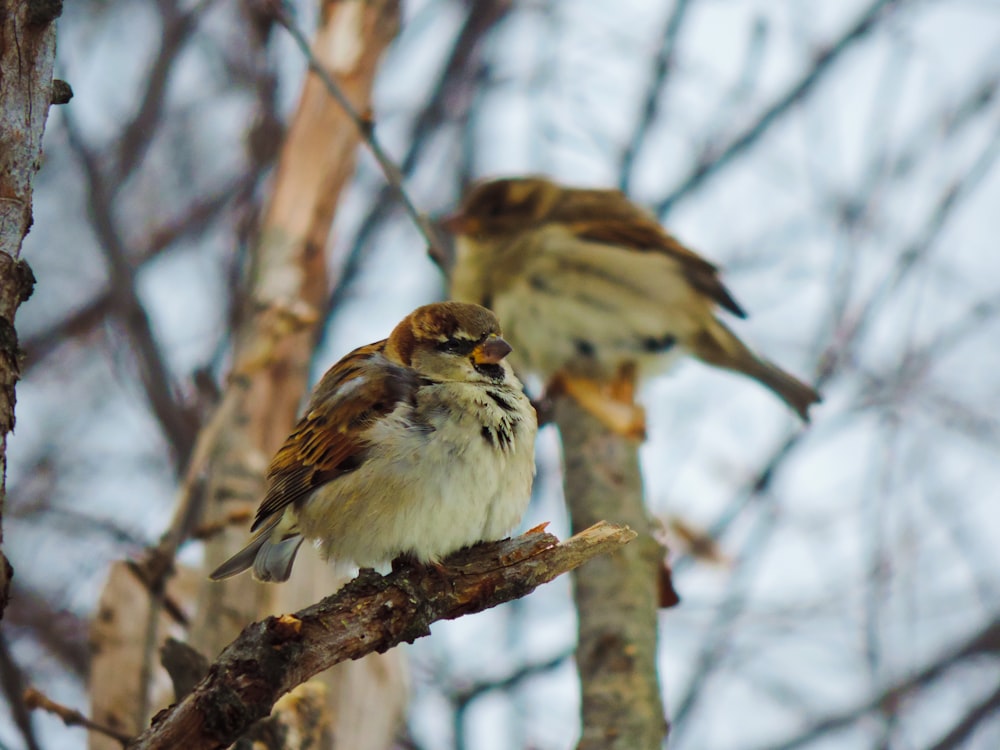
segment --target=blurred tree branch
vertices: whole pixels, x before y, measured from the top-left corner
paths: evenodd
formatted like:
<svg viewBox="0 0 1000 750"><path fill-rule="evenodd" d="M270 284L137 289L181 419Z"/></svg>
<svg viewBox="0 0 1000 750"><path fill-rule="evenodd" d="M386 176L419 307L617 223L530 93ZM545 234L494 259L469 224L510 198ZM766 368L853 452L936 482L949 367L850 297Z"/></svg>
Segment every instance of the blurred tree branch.
<svg viewBox="0 0 1000 750"><path fill-rule="evenodd" d="M469 710L478 699L495 691L510 691L531 678L556 670L569 662L574 656L573 651L567 651L542 662L525 664L502 678L476 682L470 685L463 685L449 696L454 706L455 750L465 750L470 747L475 748L477 743L466 738L474 726L468 719Z"/></svg>
<svg viewBox="0 0 1000 750"><path fill-rule="evenodd" d="M647 86L646 93L639 120L633 131L632 137L622 153L619 171L619 189L630 195L636 160L652 127L656 124L659 116L659 102L663 96L674 67L679 37L693 0L674 0L673 7L665 25L659 51L653 62L653 68L650 82Z"/></svg>
<svg viewBox="0 0 1000 750"><path fill-rule="evenodd" d="M209 224L217 219L220 212L248 182L252 182L255 172L249 171L231 180L209 195L197 197L181 212L149 230L142 247L135 251L133 263L136 271L140 270L146 263L175 248L179 242L203 232ZM77 309L52 325L25 338L25 374L69 340L87 336L113 312L116 298L113 283L109 283L108 288Z"/></svg>
<svg viewBox="0 0 1000 750"><path fill-rule="evenodd" d="M966 715L962 717L946 735L928 749L931 750L952 750L956 748L969 748L967 742L971 734L985 721L996 717L1000 711L1000 684L992 692L981 701L970 708Z"/></svg>
<svg viewBox="0 0 1000 750"><path fill-rule="evenodd" d="M7 700L7 704L10 708L11 716L25 743L27 750L41 750L31 719L31 713L23 698L26 682L25 675L11 655L7 639L4 633L0 632L0 691Z"/></svg>
<svg viewBox="0 0 1000 750"><path fill-rule="evenodd" d="M407 140L409 146L398 168L403 177L411 176L430 142L435 131L451 118L460 119L465 118L474 101L474 87L479 83L483 45L489 34L503 19L510 10L511 0L482 0L469 5L465 21L455 40L443 69L433 86L430 97L414 118ZM390 184L379 189L354 236L350 250L327 302L324 320L328 323L332 318L332 314L344 297L359 268L374 231L389 215L393 206L391 200L393 188Z"/></svg>
<svg viewBox="0 0 1000 750"><path fill-rule="evenodd" d="M45 647L47 653L72 675L79 677L86 677L90 658L87 640L87 624L85 620L65 609L56 610L43 594L26 588L21 580L14 585L13 600L17 603L9 609L5 629L8 634L27 632Z"/></svg>
<svg viewBox="0 0 1000 750"><path fill-rule="evenodd" d="M533 530L512 540L480 544L445 559L446 577L423 568L401 567L383 578L368 570L331 597L294 614L277 616L249 626L221 655L204 679L181 704L160 714L132 747L138 750L157 748L221 748L230 744L255 721L267 715L277 698L313 675L341 661L388 650L394 646L429 634L431 622L468 615L526 595L541 585L595 557L614 551L636 537L629 528L604 523L596 525L562 542L541 530Z"/></svg>
<svg viewBox="0 0 1000 750"><path fill-rule="evenodd" d="M205 9L211 4L212 0L200 0L190 9L182 11L178 0L158 0L155 5L161 16L162 26L160 46L147 74L145 84L142 89L143 95L134 115L122 130L117 142L116 162L109 180L115 193L124 186L128 178L142 162L163 122L163 113L169 80L179 56L185 49Z"/></svg>
<svg viewBox="0 0 1000 750"><path fill-rule="evenodd" d="M950 669L971 659L987 656L994 658L1000 657L1000 621L995 620L971 637L913 674L895 683L856 706L812 723L807 730L785 740L767 744L768 750L793 750L810 744L822 737L847 728L871 714L882 711L886 706L897 704L919 689L938 679ZM975 724L983 718L983 707L996 703L995 693L973 709L943 738L933 747L943 750L968 732L972 725L966 728L966 723Z"/></svg>
<svg viewBox="0 0 1000 750"><path fill-rule="evenodd" d="M82 167L88 184L87 199L89 220L98 238L108 266L110 281L111 306L124 329L136 361L147 400L171 447L175 463L179 468L186 465L197 433L198 419L192 408L181 400L178 387L171 375L164 354L154 334L150 320L136 290L136 253L128 247L115 213L114 204L115 183L109 179L98 163L97 157L84 142L72 118L67 116L65 122L69 142Z"/></svg>
<svg viewBox="0 0 1000 750"><path fill-rule="evenodd" d="M292 36L307 59L310 69L322 83L330 97L334 99L358 130L381 169L391 189L428 245L428 254L439 263L443 263L445 258L436 229L426 216L417 209L403 185L404 176L383 146L375 131L375 124L370 111L358 110L311 49L308 40L287 12L279 12L278 20ZM284 11L286 7L282 4L280 8Z"/></svg>
<svg viewBox="0 0 1000 750"><path fill-rule="evenodd" d="M841 57L858 43L871 35L904 0L875 0L860 14L855 22L841 36L819 51L813 64L788 90L768 107L753 121L723 146L708 145L690 173L669 194L656 204L655 211L662 218L666 216L678 200L694 192L705 181L720 171L736 158L744 154L785 114L806 97L832 70Z"/></svg>

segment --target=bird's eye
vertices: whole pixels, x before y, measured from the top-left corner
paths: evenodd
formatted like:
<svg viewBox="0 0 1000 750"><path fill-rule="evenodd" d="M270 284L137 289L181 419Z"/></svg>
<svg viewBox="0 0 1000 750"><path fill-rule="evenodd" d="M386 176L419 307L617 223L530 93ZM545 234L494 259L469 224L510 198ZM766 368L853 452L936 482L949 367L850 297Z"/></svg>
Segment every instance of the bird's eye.
<svg viewBox="0 0 1000 750"><path fill-rule="evenodd" d="M486 216L493 217L502 217L509 208L502 199L498 198L487 205L485 211L483 212Z"/></svg>
<svg viewBox="0 0 1000 750"><path fill-rule="evenodd" d="M476 342L466 339L449 338L437 345L437 350L448 354L465 355L471 353L476 346Z"/></svg>

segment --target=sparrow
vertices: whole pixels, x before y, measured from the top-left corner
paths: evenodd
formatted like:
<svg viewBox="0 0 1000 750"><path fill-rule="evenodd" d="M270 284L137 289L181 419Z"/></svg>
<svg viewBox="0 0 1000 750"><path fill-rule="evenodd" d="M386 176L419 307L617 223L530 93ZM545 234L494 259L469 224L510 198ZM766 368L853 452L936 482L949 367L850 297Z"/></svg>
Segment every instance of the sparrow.
<svg viewBox="0 0 1000 750"><path fill-rule="evenodd" d="M642 438L645 425L643 411L634 404L635 381L661 373L681 351L710 365L746 375L769 388L807 422L809 406L821 400L816 390L750 350L715 314L719 307L742 319L747 315L719 278L719 269L667 233L653 216L616 190L569 188L540 177L495 179L475 184L443 225L455 236L455 257L449 280L452 299L484 305L496 312L517 352L515 367L542 377L553 391L565 390L604 423L621 434Z"/></svg>
<svg viewBox="0 0 1000 750"><path fill-rule="evenodd" d="M313 391L306 412L272 460L266 476L266 490L251 528L252 537L245 547L210 574L217 581L251 568L260 581L287 581L298 549L305 539L316 542L324 558L361 567L378 567L404 554L419 563L435 564L449 553L478 542L502 539L518 524L529 502L534 471L535 412L506 359L512 348L503 338L496 315L481 306L449 301L417 308L397 325L388 338L354 350L328 370Z"/></svg>

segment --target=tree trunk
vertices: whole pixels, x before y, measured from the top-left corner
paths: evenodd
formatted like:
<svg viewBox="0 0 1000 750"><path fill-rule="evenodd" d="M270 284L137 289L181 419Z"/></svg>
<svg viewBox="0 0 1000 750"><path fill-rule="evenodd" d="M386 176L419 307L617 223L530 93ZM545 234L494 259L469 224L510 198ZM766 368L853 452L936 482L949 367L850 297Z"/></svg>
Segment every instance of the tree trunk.
<svg viewBox="0 0 1000 750"><path fill-rule="evenodd" d="M650 532L650 523L644 504L637 443L614 434L567 396L558 396L554 403L554 415L561 434L565 466L564 487L574 534L601 520L627 525L638 533L638 538L617 553L592 560L574 571L574 593L580 625L576 658L582 690L582 727L578 750L660 750L667 731L656 666L657 644L658 581L663 551Z"/></svg>
<svg viewBox="0 0 1000 750"><path fill-rule="evenodd" d="M54 98L52 73L55 55L55 19L61 14L61 2L5 2L0 7L0 620L6 607L13 570L3 552L3 508L6 497L6 437L14 426L15 386L20 374L20 352L14 322L17 309L32 293L34 277L26 262L20 259L21 244L31 225L33 180L41 161L41 144L49 107Z"/></svg>

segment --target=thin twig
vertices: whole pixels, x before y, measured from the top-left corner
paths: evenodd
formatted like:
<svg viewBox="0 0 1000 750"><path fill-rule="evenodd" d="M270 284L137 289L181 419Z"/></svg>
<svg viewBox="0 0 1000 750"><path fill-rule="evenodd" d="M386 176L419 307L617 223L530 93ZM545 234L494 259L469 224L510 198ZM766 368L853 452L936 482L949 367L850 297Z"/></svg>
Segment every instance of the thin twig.
<svg viewBox="0 0 1000 750"><path fill-rule="evenodd" d="M868 36L888 14L889 10L902 0L875 0L846 32L818 55L812 68L756 119L724 147L700 160L689 175L662 200L656 206L655 210L660 217L664 217L678 200L687 195L741 154L746 153L751 145L758 141L775 123L797 103L806 97L831 71L835 63L858 42Z"/></svg>
<svg viewBox="0 0 1000 750"><path fill-rule="evenodd" d="M88 217L108 266L114 309L128 336L148 402L173 450L176 468L186 465L197 430L196 414L176 397L177 390L164 354L156 340L148 314L137 294L133 258L117 223L107 177L99 165L97 155L85 144L74 118L64 113L64 122L69 144L83 169L87 184Z"/></svg>
<svg viewBox="0 0 1000 750"><path fill-rule="evenodd" d="M91 658L87 635L89 622L65 608L56 608L44 595L29 587L22 577L14 590L14 599L4 614L4 631L8 637L15 637L24 631L30 632L32 639L45 649L46 657L53 659L64 669L63 677L80 680L86 678ZM0 674L6 674L6 668L1 668ZM18 691L19 696L23 689Z"/></svg>
<svg viewBox="0 0 1000 750"><path fill-rule="evenodd" d="M40 709L57 716L68 726L79 726L115 739L125 748L131 741L132 737L113 728L93 721L80 712L53 701L41 692L33 688L28 688L25 692L23 698L25 705L32 710Z"/></svg>
<svg viewBox="0 0 1000 750"><path fill-rule="evenodd" d="M24 673L10 651L5 635L0 632L0 689L7 700L10 711L10 715L18 729L28 750L41 750L31 722L31 714L24 700Z"/></svg>
<svg viewBox="0 0 1000 750"><path fill-rule="evenodd" d="M186 49L188 40L196 28L202 10L200 6L188 11L180 11L175 2L158 4L163 23L159 49L144 83L138 90L144 93L133 117L121 131L117 139L117 162L114 169L115 183L111 193L116 193L124 187L128 178L140 164L153 142L163 121L162 114L167 94L169 79L176 66L176 62Z"/></svg>
<svg viewBox="0 0 1000 750"><path fill-rule="evenodd" d="M522 683L534 677L556 670L569 662L573 656L573 652L569 651L557 655L543 662L524 664L506 676L498 679L478 682L458 689L449 697L454 707L454 735L455 750L464 750L468 745L466 738L466 726L470 706L484 695L497 691L506 692L515 689Z"/></svg>
<svg viewBox="0 0 1000 750"><path fill-rule="evenodd" d="M252 183L255 173L248 171L233 178L207 197L196 199L177 215L146 231L145 245L134 254L136 270L171 248L179 241L204 230L248 183ZM22 340L26 356L22 373L26 373L69 339L87 335L99 325L114 310L115 292L110 286L86 303L49 327L41 330Z"/></svg>
<svg viewBox="0 0 1000 750"><path fill-rule="evenodd" d="M481 81L485 64L477 53L482 47L481 41L506 15L510 9L510 0L480 0L468 7L466 19L454 42L449 57L432 89L432 93L416 116L405 140L410 144L398 167L405 178L412 174L427 145L433 142L430 136L448 115L460 121L466 119L475 105L475 98L482 90ZM360 269L370 238L390 211L392 193L392 186L384 186L375 195L354 236L326 305L320 338L324 338L326 328L334 318L332 314L347 296L351 283ZM431 257L443 269L450 267L448 260L443 267L439 259Z"/></svg>
<svg viewBox="0 0 1000 750"><path fill-rule="evenodd" d="M792 750L815 743L817 739L848 728L875 711L881 711L884 705L902 701L916 690L940 678L950 669L968 660L974 660L986 654L996 656L1000 651L1000 620L990 623L964 643L944 654L913 674L902 679L881 692L866 699L860 704L816 721L806 730L780 742L772 742L767 745L768 750Z"/></svg>
<svg viewBox="0 0 1000 750"><path fill-rule="evenodd" d="M970 747L966 743L969 737L984 721L996 718L1000 709L1000 683L992 693L972 707L965 715L948 733L932 746L928 750L951 750L955 748Z"/></svg>
<svg viewBox="0 0 1000 750"><path fill-rule="evenodd" d="M417 210L403 185L403 176L374 133L375 125L370 113L359 113L340 88L336 82L315 56L306 37L293 21L291 12L286 3L275 0L275 13L277 20L290 34L306 59L309 67L319 78L330 95L340 105L359 131L362 137L379 164L387 181L395 190L405 209L428 245L428 253L438 264L445 264L447 256L435 229L428 218Z"/></svg>
<svg viewBox="0 0 1000 750"><path fill-rule="evenodd" d="M654 61L651 81L647 87L645 99L639 121L622 155L619 171L619 187L626 194L630 192L636 159L644 144L651 128L658 118L661 99L674 66L678 39L692 0L676 0L671 13L665 25L659 52Z"/></svg>

